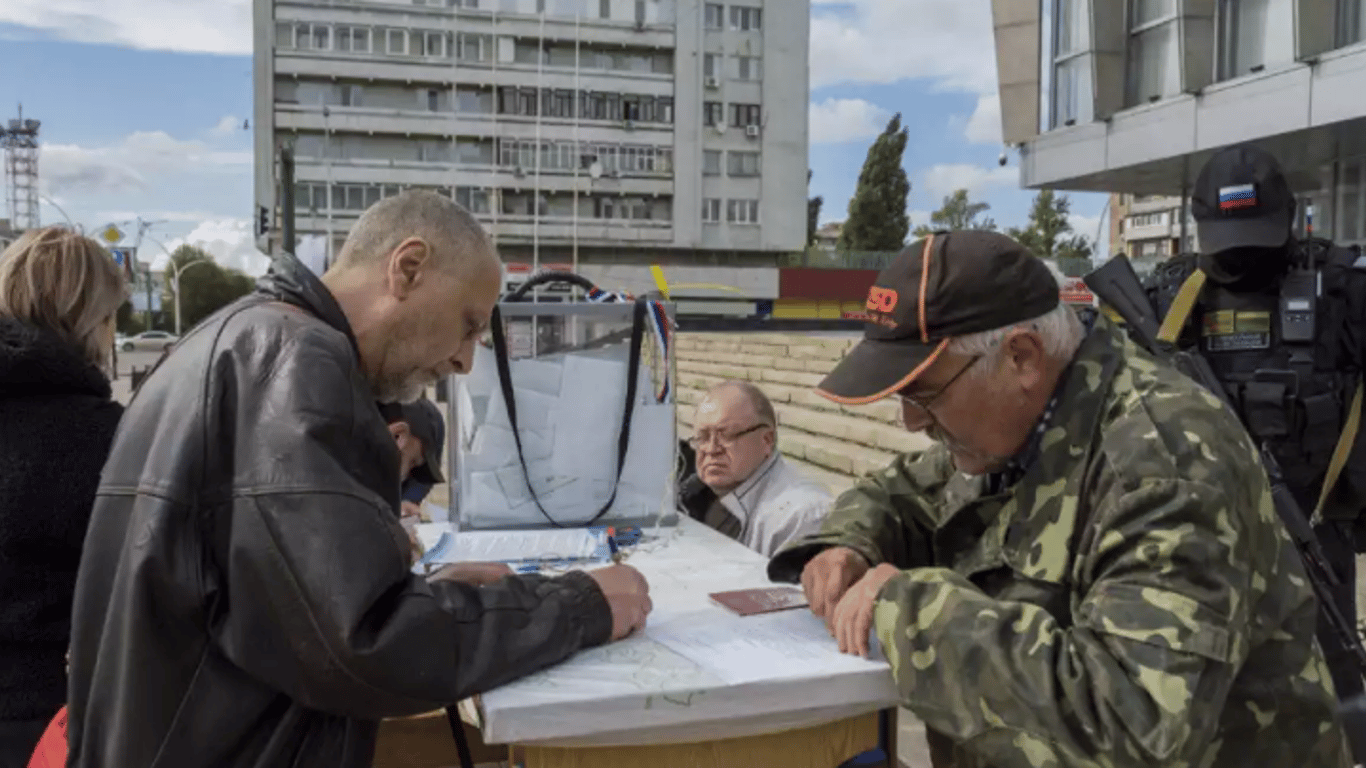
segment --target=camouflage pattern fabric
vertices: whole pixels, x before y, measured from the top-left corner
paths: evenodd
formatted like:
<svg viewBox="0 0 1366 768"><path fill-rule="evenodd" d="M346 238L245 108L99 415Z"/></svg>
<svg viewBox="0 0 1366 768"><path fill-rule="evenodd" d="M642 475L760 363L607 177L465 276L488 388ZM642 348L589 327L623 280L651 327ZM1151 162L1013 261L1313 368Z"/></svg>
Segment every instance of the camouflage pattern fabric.
<svg viewBox="0 0 1366 768"><path fill-rule="evenodd" d="M785 548L769 564L773 579L796 582L808 559L831 545L850 546L874 564L893 563L904 570L880 591L874 625L906 707L953 744L955 768L1051 768L1055 766L1332 767L1350 766L1326 664L1314 638L1316 609L1303 569L1277 516L1252 443L1234 415L1204 390L1128 342L1112 323L1101 319L1088 337L1061 385L1060 402L1036 457L1016 484L988 496L985 478L958 474L941 446L900 457L883 473L870 475L838 499L821 532Z"/></svg>

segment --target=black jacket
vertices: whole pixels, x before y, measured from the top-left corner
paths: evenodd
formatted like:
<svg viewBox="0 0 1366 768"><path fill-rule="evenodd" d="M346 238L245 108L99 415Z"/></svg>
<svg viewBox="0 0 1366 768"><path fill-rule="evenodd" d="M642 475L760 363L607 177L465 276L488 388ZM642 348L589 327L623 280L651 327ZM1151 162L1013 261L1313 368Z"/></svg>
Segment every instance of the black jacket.
<svg viewBox="0 0 1366 768"><path fill-rule="evenodd" d="M77 587L73 632L69 736L72 768L185 768L193 766L279 768L366 768L372 761L378 720L436 709L560 661L582 648L608 640L611 610L592 580L581 572L557 578L513 577L483 589L450 582L432 585L408 572L408 542L399 522L398 451L358 366L358 354L346 319L325 286L289 256L278 259L257 290L197 326L144 382L119 429L97 498Z"/></svg>
<svg viewBox="0 0 1366 768"><path fill-rule="evenodd" d="M123 407L111 400L110 382L74 348L52 334L8 317L0 317L0 720L49 719L66 701L65 655L69 640L71 604L82 546L100 474Z"/></svg>

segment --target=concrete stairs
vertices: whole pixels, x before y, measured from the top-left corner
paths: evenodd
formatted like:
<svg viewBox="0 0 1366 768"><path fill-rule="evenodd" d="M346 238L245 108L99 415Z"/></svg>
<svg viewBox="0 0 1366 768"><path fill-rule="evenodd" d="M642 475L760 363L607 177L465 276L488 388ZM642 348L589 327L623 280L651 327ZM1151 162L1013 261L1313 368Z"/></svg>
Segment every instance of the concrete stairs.
<svg viewBox="0 0 1366 768"><path fill-rule="evenodd" d="M901 425L899 402L892 398L865 406L843 406L818 395L813 388L857 340L856 336L827 334L805 335L768 333L687 333L677 336L678 402L680 436L689 436L696 406L709 386L727 379L747 380L757 385L773 401L779 419L779 448L792 463L839 494L859 476L885 467L897 453L924 447L928 439L906 431Z"/></svg>

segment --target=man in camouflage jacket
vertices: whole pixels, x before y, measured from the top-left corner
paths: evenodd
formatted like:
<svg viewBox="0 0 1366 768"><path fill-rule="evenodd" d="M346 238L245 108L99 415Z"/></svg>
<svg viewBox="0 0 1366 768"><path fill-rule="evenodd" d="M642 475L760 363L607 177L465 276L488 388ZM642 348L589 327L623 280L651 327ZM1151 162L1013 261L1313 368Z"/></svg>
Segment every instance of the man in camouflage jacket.
<svg viewBox="0 0 1366 768"><path fill-rule="evenodd" d="M1276 514L1253 446L1235 416L1194 383L1135 347L1103 318L1089 332L1059 300L1057 283L1044 265L1008 238L991 232L939 233L909 247L880 275L870 294L866 337L822 383L821 394L847 404L901 395L905 424L938 440L928 451L905 455L839 497L821 532L784 548L769 564L774 580L801 581L813 608L847 652L865 653L874 628L906 706L927 724L936 765L1047 768L1054 766L1342 767L1349 763L1325 661L1314 639L1316 609L1302 567Z"/></svg>

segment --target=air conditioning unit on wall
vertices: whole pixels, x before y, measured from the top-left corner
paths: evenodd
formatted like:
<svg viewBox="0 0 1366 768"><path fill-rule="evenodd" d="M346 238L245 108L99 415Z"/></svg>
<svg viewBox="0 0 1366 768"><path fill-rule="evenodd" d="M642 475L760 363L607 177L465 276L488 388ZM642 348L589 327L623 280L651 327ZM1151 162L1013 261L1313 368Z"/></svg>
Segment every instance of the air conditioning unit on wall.
<svg viewBox="0 0 1366 768"><path fill-rule="evenodd" d="M711 89L719 88L720 84L719 78L712 76L705 77L705 87Z"/></svg>
<svg viewBox="0 0 1366 768"><path fill-rule="evenodd" d="M746 125L745 131L748 138L758 138L760 135L760 126L756 124Z"/></svg>

